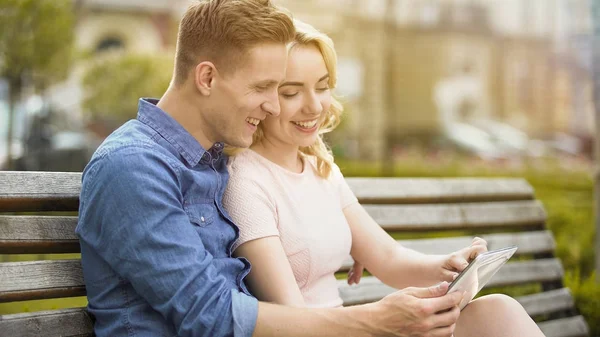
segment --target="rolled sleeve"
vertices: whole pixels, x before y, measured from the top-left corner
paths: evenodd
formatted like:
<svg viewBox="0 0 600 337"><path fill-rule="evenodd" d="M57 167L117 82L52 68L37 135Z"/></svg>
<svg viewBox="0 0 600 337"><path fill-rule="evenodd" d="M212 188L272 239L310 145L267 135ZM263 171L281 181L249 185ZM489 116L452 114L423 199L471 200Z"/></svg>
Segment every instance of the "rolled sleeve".
<svg viewBox="0 0 600 337"><path fill-rule="evenodd" d="M238 337L251 337L255 328L258 315L258 300L255 298L236 291L231 292L233 306L234 336Z"/></svg>
<svg viewBox="0 0 600 337"><path fill-rule="evenodd" d="M251 336L256 323L258 304L256 300L240 292L236 286L222 275L215 265L213 257L206 249L201 237L189 220L183 206L183 198L177 169L169 161L168 157L151 148L127 147L107 155L100 156L91 162L87 169L82 186L80 217L77 232L81 239L109 264L119 276L131 283L134 290L169 322L173 324L179 336L185 337L200 336Z"/></svg>

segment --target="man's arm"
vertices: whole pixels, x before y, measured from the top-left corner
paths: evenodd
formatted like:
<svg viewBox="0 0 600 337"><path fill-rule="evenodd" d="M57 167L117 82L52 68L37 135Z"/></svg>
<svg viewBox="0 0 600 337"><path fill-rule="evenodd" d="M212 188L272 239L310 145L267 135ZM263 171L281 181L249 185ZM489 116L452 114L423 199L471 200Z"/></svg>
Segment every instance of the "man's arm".
<svg viewBox="0 0 600 337"><path fill-rule="evenodd" d="M116 273L131 283L138 294L175 326L179 336L230 336L245 331L248 336L253 332L257 312L257 300L241 293L217 271L213 263L213 257L205 249L201 238L182 207L183 196L178 181L178 173L165 156L160 155L154 148L143 149L130 147L122 149L91 162L83 178L80 219L76 233L106 261ZM207 312L219 314L215 315L202 314Z"/></svg>
<svg viewBox="0 0 600 337"><path fill-rule="evenodd" d="M380 337L417 337L421 336L442 337L451 337L460 312L457 306L464 294L456 292L445 295L449 284L445 282L439 285L428 288L408 288L394 293L375 303L343 308L311 309L286 307L260 302L258 319L253 336L258 337L285 336L290 337L325 336L338 337L371 337L375 336Z"/></svg>

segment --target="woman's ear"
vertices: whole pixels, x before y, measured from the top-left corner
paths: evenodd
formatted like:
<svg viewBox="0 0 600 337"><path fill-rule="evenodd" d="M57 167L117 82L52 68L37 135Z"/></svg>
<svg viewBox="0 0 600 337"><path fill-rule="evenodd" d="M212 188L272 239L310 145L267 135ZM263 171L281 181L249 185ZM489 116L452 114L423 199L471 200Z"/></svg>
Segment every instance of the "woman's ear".
<svg viewBox="0 0 600 337"><path fill-rule="evenodd" d="M195 67L194 78L196 87L202 95L209 96L211 92L215 75L216 75L216 68L213 63L206 61L200 63Z"/></svg>

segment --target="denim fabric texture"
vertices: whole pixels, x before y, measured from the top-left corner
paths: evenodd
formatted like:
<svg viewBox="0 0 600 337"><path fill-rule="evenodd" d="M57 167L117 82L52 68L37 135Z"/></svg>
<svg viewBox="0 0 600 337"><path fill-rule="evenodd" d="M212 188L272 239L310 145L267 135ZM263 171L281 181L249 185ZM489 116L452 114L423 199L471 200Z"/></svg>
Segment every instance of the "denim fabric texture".
<svg viewBox="0 0 600 337"><path fill-rule="evenodd" d="M231 249L239 231L222 206L223 193L229 177L222 143L216 143L207 151L178 123L166 113L156 106L158 100L140 99L137 119L129 121L109 136L97 150L83 173L78 222L76 232L80 239L83 271L87 292L89 312L95 316L95 332L97 337L142 336L203 336L207 337L232 336L251 336L255 327L259 303L249 293L243 281L250 269L250 263L242 258L233 258Z"/></svg>

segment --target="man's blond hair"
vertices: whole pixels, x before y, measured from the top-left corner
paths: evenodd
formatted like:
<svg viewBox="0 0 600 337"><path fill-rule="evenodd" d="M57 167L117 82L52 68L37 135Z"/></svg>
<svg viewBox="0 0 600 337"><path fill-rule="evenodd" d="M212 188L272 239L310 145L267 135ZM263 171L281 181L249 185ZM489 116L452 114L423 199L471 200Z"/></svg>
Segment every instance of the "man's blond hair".
<svg viewBox="0 0 600 337"><path fill-rule="evenodd" d="M213 63L219 71L226 73L234 71L236 66L240 65L249 49L261 43L277 43L286 44L292 40L295 34L295 29L290 15L267 0L204 0L191 5L184 14L179 27L175 61L174 83L179 86L185 82L190 71L200 62L209 61Z"/></svg>

